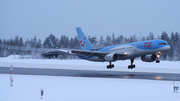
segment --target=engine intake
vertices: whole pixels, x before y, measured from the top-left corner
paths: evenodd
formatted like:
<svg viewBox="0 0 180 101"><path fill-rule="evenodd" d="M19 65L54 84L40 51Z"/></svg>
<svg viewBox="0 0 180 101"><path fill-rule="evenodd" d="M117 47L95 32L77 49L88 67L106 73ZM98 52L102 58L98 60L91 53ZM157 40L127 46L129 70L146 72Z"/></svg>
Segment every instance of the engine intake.
<svg viewBox="0 0 180 101"><path fill-rule="evenodd" d="M118 54L114 53L109 53L111 54L107 54L104 58L106 61L113 62L117 60L118 60L119 57Z"/></svg>
<svg viewBox="0 0 180 101"><path fill-rule="evenodd" d="M141 60L145 62L154 62L156 59L156 55L154 54L150 55L146 55L141 57Z"/></svg>

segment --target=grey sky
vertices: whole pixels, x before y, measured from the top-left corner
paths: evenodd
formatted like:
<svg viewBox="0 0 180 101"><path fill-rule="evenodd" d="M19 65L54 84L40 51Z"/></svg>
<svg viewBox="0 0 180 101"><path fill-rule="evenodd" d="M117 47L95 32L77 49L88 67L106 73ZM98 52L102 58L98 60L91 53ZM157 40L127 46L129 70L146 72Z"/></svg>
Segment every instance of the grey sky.
<svg viewBox="0 0 180 101"><path fill-rule="evenodd" d="M142 35L147 35L150 31L154 33L155 36L160 35L164 30L168 33L175 32L180 32L180 0L28 0L0 0L0 39L8 39L13 38L17 35L24 37L24 42L27 38L31 39L36 35L38 39L44 40L50 34L52 34L59 38L63 34L71 37L76 35L75 27L81 27L83 31L86 35L96 36L99 38L102 34L105 38L106 35L110 35L114 32L116 37L120 35L124 35L128 37L131 35L136 34L138 37L142 32Z"/></svg>

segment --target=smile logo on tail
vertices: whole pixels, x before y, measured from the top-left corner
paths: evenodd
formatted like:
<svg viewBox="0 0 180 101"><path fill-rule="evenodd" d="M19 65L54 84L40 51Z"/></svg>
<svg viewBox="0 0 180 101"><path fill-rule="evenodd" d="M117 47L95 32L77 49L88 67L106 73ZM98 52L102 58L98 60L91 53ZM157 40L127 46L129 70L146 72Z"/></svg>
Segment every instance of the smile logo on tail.
<svg viewBox="0 0 180 101"><path fill-rule="evenodd" d="M82 47L84 47L85 43L85 40L83 44L82 45L82 41L80 41ZM86 39L85 37L84 40Z"/></svg>

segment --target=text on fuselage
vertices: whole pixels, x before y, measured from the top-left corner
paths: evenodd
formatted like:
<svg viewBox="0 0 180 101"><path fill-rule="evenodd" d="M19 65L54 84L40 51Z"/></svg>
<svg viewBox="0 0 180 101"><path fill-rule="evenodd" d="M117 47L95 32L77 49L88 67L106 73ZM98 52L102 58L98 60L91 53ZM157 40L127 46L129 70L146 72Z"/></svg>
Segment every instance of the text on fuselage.
<svg viewBox="0 0 180 101"><path fill-rule="evenodd" d="M144 44L144 48L151 48L151 46L152 42L145 42Z"/></svg>

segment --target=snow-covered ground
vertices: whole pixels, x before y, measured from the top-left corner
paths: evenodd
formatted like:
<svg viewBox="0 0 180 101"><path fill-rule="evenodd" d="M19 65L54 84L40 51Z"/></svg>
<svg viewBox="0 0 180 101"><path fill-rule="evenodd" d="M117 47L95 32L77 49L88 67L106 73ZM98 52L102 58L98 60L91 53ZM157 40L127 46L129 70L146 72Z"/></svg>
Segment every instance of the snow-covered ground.
<svg viewBox="0 0 180 101"><path fill-rule="evenodd" d="M52 76L46 76L24 75L11 75L13 78L13 87L10 87L10 74L0 74L0 101L121 101L126 101L124 100L131 101L180 101L180 90L177 94L173 92L173 81L144 80L134 79L124 79L102 78L96 78L74 77ZM55 60L41 59L18 59L18 55L5 58L0 58L0 66L9 67L12 65L15 67L30 68L43 68L66 69L74 69L89 70L124 71L128 71L127 66L129 65L129 61L119 61L115 62L115 68L111 70L106 69L107 62L103 63L86 61L84 60L59 60L53 59ZM157 72L176 73L180 73L180 62L161 61L161 64L143 62L140 60L135 60L136 68L130 71L133 72ZM40 89L44 89L44 94L41 100ZM175 85L180 87L180 81L175 81Z"/></svg>
<svg viewBox="0 0 180 101"><path fill-rule="evenodd" d="M91 78L71 77L49 76L44 76L22 75L13 75L13 87L10 87L10 75L6 74L0 74L0 101L179 101L180 99L180 91L177 93L173 93L173 81L142 80L124 79L118 79L98 78ZM44 89L44 94L41 100L41 97L40 89ZM180 85L180 82L176 81L174 85Z"/></svg>
<svg viewBox="0 0 180 101"><path fill-rule="evenodd" d="M94 70L113 71L122 71L141 72L147 72L166 73L180 73L180 61L173 62L171 61L162 61L159 63L152 62L148 63L149 62L143 62L140 60L136 60L135 59L134 64L136 64L136 68L131 70L130 70L127 68L130 63L131 62L129 60L121 61L112 62L115 66L116 67L110 70L105 67L110 63L106 62L94 62L83 60L66 60L48 59L19 59L19 56L13 56L13 55L6 58L0 58L0 66L8 67L11 65L15 66L13 67L32 68L42 68L61 69L71 69L90 70Z"/></svg>

